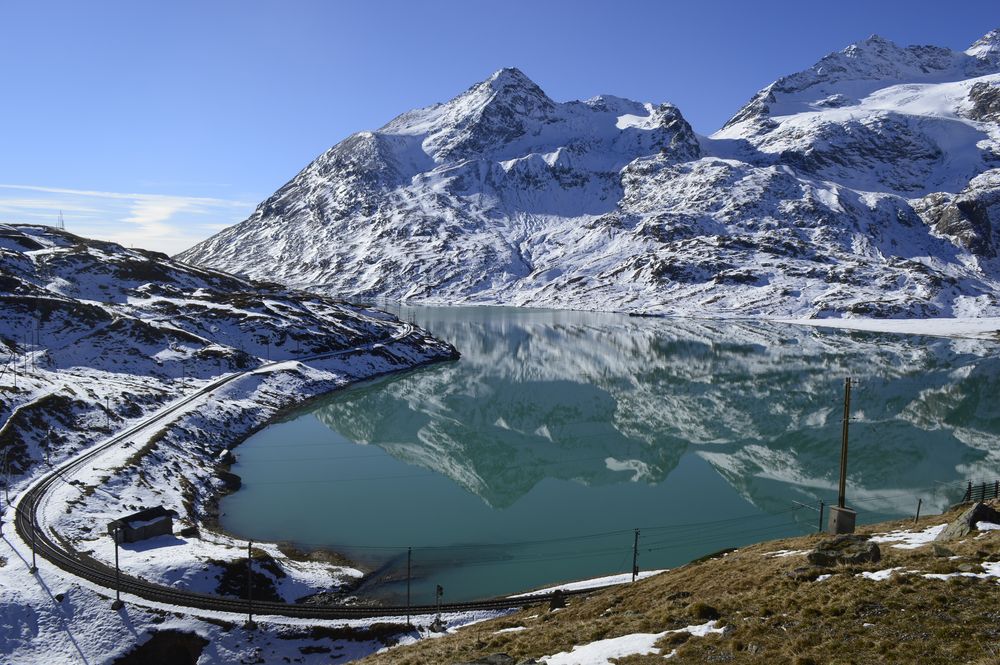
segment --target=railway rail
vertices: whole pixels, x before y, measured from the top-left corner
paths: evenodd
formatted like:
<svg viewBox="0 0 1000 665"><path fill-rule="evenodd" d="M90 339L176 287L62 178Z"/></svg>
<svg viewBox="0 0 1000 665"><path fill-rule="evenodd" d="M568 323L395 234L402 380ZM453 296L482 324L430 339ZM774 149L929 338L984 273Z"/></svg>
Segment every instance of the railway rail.
<svg viewBox="0 0 1000 665"><path fill-rule="evenodd" d="M194 609L246 614L251 610L257 616L278 616L321 620L338 619L356 619L517 608L540 603L551 598L547 593L514 598L508 597L434 605L384 606L299 604L261 600L249 600L178 589L125 574L118 575L115 569L77 552L39 523L39 509L48 493L52 488L111 448L122 444L141 431L170 417L199 398L238 378L289 361L283 360L263 364L253 369L228 375L213 382L111 438L103 444L89 450L57 467L30 486L15 503L15 527L22 540L32 545L35 553L64 571L102 587L111 596L117 591L149 601ZM334 357L380 347L386 342L403 340L414 332L412 326L404 324L400 332L378 341L348 349L289 360L307 361ZM567 596L594 592L597 588L562 592Z"/></svg>

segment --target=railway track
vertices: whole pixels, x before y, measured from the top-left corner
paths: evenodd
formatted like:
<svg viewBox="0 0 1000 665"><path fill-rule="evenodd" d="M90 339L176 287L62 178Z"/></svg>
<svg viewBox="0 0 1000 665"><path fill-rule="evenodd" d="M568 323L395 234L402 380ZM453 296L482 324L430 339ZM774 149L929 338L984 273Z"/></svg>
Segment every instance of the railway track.
<svg viewBox="0 0 1000 665"><path fill-rule="evenodd" d="M126 574L116 575L115 569L77 552L39 522L39 510L51 489L110 449L124 443L141 431L170 417L199 398L212 392L238 378L288 361L272 362L218 379L140 423L116 435L100 446L91 449L57 467L30 486L15 503L15 528L22 539L33 547L35 553L64 571L97 585L111 596L116 590L148 601L195 609L247 614L252 604L244 599L201 593L169 587ZM438 612L459 612L516 608L540 603L549 598L546 594L515 598L500 598L436 605L388 606L310 605L260 600L252 601L253 614L312 619L353 619L430 614ZM385 343L404 339L414 331L412 327L405 323L400 332L378 341L344 350L295 359L302 361L324 359L377 348ZM595 589L565 592L565 596L591 592Z"/></svg>

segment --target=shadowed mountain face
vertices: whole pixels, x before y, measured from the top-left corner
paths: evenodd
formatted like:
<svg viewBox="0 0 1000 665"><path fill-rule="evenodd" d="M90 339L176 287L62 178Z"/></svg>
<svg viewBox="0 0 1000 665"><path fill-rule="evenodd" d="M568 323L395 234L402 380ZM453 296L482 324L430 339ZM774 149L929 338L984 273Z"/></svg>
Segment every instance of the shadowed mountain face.
<svg viewBox="0 0 1000 665"><path fill-rule="evenodd" d="M850 374L857 382L853 395L849 495L869 509L889 514L904 512L917 492L941 508L951 499L934 484L1000 474L1000 414L992 399L1000 389L1000 357L995 343L907 336L828 332L777 324L664 320L587 313L425 308L401 311L461 350L462 360L347 392L330 399L313 413L322 423L356 443L377 445L399 460L440 472L496 508L508 508L548 477L596 487L628 482L654 484L667 480L683 455L693 453L708 461L741 496L765 510L786 507L791 496L804 499L835 496L841 425L843 379ZM897 492L906 498L884 497Z"/></svg>

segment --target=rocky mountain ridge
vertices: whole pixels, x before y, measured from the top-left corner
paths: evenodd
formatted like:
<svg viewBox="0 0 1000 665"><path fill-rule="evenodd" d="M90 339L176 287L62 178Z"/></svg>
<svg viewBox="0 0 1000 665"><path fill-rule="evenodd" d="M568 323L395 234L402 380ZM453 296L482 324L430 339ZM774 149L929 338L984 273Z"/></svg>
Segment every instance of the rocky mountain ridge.
<svg viewBox="0 0 1000 665"><path fill-rule="evenodd" d="M83 238L51 227L0 225L0 424L0 466L15 480L43 459L54 460L94 441L95 432L117 430L190 390L222 375L278 360L290 360L289 374L301 374L295 360L388 339L405 325L384 312L337 302L331 298L292 291L278 285L254 282L170 260L166 255ZM416 329L398 344L413 357L390 356L373 351L367 365L363 354L331 376L345 383L356 378L454 356L455 350Z"/></svg>
<svg viewBox="0 0 1000 665"><path fill-rule="evenodd" d="M375 132L360 132L335 145L259 206L249 219L180 254L181 260L356 298L438 303L483 303L672 314L825 317L830 316L971 316L1000 314L1000 230L1000 32L992 31L962 53L935 46L900 47L876 35L820 60L815 66L769 84L713 136L697 136L677 108L602 96L585 101L555 102L518 69L503 69L448 102L405 113Z"/></svg>

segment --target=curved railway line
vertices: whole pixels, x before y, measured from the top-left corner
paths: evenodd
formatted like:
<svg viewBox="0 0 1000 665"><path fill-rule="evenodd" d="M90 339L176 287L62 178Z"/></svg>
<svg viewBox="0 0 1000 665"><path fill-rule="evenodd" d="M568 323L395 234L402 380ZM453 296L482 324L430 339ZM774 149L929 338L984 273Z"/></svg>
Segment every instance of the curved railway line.
<svg viewBox="0 0 1000 665"><path fill-rule="evenodd" d="M292 360L303 361L322 359L377 348L387 341L400 341L413 333L413 327L404 323L400 332L376 342L347 349L305 357L266 363L247 371L235 373L216 380L138 424L116 435L103 444L87 451L55 468L23 492L14 506L16 530L25 543L33 546L35 553L64 571L100 586L110 595L114 595L116 588L121 592L150 601L195 609L247 614L251 607L249 600L178 589L124 574L117 576L115 569L77 552L38 522L38 510L52 488L111 448L124 443L131 437L152 425L165 420L195 400L245 375ZM550 595L538 594L519 598L496 598L477 601L432 605L388 606L309 605L260 600L252 601L252 614L312 619L354 619L516 608L544 602ZM563 592L567 595L595 592L595 588Z"/></svg>

